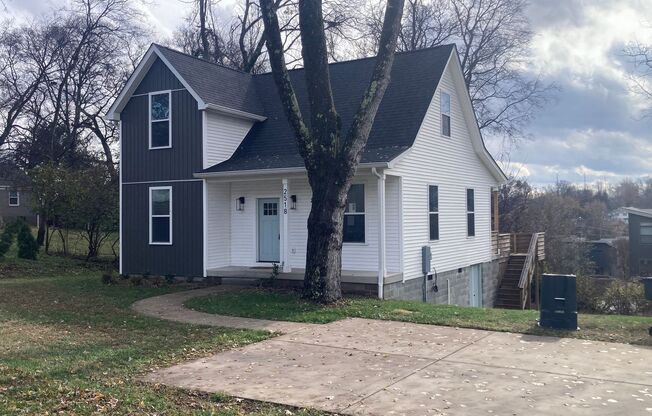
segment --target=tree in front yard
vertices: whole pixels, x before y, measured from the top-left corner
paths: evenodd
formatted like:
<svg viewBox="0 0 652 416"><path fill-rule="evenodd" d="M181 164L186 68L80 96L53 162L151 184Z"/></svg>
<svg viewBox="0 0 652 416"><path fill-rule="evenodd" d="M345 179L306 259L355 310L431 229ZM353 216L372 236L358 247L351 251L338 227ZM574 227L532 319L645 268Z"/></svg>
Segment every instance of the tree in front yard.
<svg viewBox="0 0 652 416"><path fill-rule="evenodd" d="M299 3L299 21L303 60L310 112L309 124L302 114L288 73L275 2L271 0L261 0L260 4L266 33L266 44L274 78L286 116L294 131L299 150L303 158L312 192L312 205L308 220L308 237L304 285L304 294L308 298L324 302L333 302L341 297L341 254L343 235L343 217L347 195L369 135L376 113L389 82L403 12L404 0L388 0L374 69L370 80L354 118L347 131L343 132L332 94L328 64L328 53L321 0L304 0Z"/></svg>

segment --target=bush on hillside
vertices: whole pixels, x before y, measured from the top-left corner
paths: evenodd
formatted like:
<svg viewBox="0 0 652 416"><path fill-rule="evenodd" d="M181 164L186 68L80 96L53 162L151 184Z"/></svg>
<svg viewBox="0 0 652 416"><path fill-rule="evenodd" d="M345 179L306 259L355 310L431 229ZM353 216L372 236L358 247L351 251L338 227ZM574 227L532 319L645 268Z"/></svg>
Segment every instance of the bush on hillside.
<svg viewBox="0 0 652 416"><path fill-rule="evenodd" d="M17 239L18 253L19 258L27 259L36 260L39 249L39 245L34 237L28 224L23 221L20 221L20 225L18 227Z"/></svg>

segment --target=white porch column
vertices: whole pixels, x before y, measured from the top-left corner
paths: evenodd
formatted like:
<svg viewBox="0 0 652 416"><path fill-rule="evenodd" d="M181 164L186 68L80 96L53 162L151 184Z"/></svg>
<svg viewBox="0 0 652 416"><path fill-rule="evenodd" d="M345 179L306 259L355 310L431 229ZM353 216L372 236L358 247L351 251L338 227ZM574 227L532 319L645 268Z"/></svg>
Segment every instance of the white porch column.
<svg viewBox="0 0 652 416"><path fill-rule="evenodd" d="M378 193L378 212L379 210L378 236L378 297L383 300L384 279L386 272L386 254L385 223L386 225L385 216L385 174L382 172L379 173L374 167L371 172L378 178L377 182L378 188L377 195Z"/></svg>
<svg viewBox="0 0 652 416"><path fill-rule="evenodd" d="M288 179L283 177L282 182L282 215L280 239L281 241L281 252L282 272L287 273L291 272L291 269L289 259L289 231L288 233L289 225L289 194Z"/></svg>

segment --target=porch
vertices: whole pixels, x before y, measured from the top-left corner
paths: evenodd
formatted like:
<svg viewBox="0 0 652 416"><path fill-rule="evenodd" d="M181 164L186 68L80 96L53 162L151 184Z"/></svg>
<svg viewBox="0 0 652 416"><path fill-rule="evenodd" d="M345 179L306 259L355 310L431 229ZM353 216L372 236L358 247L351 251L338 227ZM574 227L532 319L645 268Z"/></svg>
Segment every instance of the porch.
<svg viewBox="0 0 652 416"><path fill-rule="evenodd" d="M250 175L238 177L210 177L204 179L205 223L204 248L204 274L209 277L248 279L261 279L270 277L274 263L279 267L279 280L298 283L303 280L307 246L307 221L311 206L311 191L305 174L294 173L282 175ZM400 179L362 168L353 181L354 194L345 214L345 238L342 250L342 284L365 285L364 291L374 290L381 296L384 285L402 280L400 233Z"/></svg>
<svg viewBox="0 0 652 416"><path fill-rule="evenodd" d="M263 266L257 267L229 266L209 269L208 268L207 275L209 277L247 279L262 279L269 278L273 271L272 267L267 267ZM373 271L342 270L341 282L346 283L352 283L372 285L377 285L378 281L378 273ZM293 268L288 272L279 271L278 279L302 281L306 270L302 268ZM384 279L384 283L388 284L402 281L403 275L399 272L387 272Z"/></svg>

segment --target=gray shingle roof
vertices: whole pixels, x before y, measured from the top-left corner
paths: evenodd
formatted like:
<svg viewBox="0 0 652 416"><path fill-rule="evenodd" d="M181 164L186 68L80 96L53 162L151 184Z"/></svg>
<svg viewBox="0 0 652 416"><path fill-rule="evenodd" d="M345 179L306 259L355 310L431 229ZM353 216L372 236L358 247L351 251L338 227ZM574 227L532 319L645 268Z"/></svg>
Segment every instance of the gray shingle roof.
<svg viewBox="0 0 652 416"><path fill-rule="evenodd" d="M203 99L205 103L219 105L233 109L250 113L260 116L264 116L262 107L255 88L251 74L229 68L187 55L160 45L155 45L159 50L197 94Z"/></svg>
<svg viewBox="0 0 652 416"><path fill-rule="evenodd" d="M377 113L361 163L389 162L412 146L415 138L452 51L455 45L447 45L438 47L397 54L392 69L390 83ZM248 170L303 167L304 163L298 152L293 132L284 114L272 74L253 75L254 85L267 120L256 123L230 159L208 168L204 172L220 172ZM342 133L346 132L358 107L373 70L375 57L330 64L331 83L336 107L342 121ZM303 69L289 71L304 117L308 120L309 112Z"/></svg>

